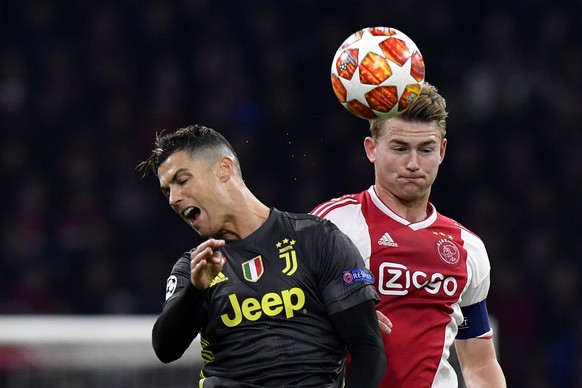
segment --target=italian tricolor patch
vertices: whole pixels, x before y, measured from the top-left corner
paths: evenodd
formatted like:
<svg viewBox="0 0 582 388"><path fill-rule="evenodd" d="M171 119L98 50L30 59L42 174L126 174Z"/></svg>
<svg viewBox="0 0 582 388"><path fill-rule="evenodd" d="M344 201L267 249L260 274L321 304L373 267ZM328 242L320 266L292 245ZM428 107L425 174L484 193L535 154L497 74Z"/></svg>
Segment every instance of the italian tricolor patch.
<svg viewBox="0 0 582 388"><path fill-rule="evenodd" d="M256 282L262 275L264 271L261 255L256 257L243 263L242 262L242 267L244 278L248 281L252 282Z"/></svg>

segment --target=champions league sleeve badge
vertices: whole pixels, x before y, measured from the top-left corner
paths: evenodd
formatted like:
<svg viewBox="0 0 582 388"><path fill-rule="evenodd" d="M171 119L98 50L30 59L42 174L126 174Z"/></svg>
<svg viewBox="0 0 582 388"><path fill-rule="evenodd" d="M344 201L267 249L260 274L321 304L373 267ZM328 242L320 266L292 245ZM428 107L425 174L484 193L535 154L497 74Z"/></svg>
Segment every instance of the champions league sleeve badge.
<svg viewBox="0 0 582 388"><path fill-rule="evenodd" d="M176 289L177 285L177 277L173 275L167 279L166 290L166 300L168 300L174 293Z"/></svg>
<svg viewBox="0 0 582 388"><path fill-rule="evenodd" d="M342 278L345 284L357 283L361 283L361 282L369 284L373 284L374 280L373 276L369 270L358 268L357 268L342 272Z"/></svg>

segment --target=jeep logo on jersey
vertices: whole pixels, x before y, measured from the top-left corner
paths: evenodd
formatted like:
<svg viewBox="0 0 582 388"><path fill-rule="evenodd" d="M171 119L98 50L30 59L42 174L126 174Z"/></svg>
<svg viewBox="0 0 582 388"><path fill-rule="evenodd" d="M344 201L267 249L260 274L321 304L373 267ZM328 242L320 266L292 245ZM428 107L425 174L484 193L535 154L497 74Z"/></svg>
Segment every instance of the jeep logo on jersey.
<svg viewBox="0 0 582 388"><path fill-rule="evenodd" d="M436 272L432 274L428 274L422 271L410 271L406 266L396 263L384 262L379 267L378 291L384 295L406 295L411 288L418 289L423 289L427 292L434 295L441 291L450 296L454 295L458 287L457 279L451 276L445 277L443 274Z"/></svg>
<svg viewBox="0 0 582 388"><path fill-rule="evenodd" d="M232 309L231 314L221 314L222 322L228 327L233 327L238 325L245 319L249 321L256 321L264 315L272 317L283 313L288 320L295 315L295 312L301 310L305 304L305 295L302 289L295 287L288 290L283 290L280 294L275 292L270 292L262 296L261 300L250 297L245 299L240 302L236 294L231 294L228 296Z"/></svg>
<svg viewBox="0 0 582 388"><path fill-rule="evenodd" d="M256 257L243 263L242 264L243 275L246 281L255 282L262 276L264 270L261 256Z"/></svg>

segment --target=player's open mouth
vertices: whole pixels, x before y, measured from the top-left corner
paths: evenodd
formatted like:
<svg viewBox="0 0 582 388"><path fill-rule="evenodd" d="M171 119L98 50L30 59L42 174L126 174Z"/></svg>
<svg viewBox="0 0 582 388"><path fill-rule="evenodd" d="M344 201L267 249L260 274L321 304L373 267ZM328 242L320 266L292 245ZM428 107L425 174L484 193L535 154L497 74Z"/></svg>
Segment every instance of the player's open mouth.
<svg viewBox="0 0 582 388"><path fill-rule="evenodd" d="M188 220L192 222L193 222L197 219L201 212L200 208L196 207L189 207L182 213L183 217Z"/></svg>

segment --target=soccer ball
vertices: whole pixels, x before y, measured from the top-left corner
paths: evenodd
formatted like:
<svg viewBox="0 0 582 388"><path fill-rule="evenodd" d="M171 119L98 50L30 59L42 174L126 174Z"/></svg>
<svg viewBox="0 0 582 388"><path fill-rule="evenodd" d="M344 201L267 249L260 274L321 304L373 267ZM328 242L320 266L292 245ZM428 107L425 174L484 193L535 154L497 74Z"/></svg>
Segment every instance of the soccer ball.
<svg viewBox="0 0 582 388"><path fill-rule="evenodd" d="M408 108L418 96L425 77L425 67L424 60L417 46L408 36L396 29L388 27L369 27L360 30L349 36L339 47L334 56L331 68L331 81L333 90L340 103L350 112L358 117L366 120L375 119L385 119L397 116Z"/></svg>

